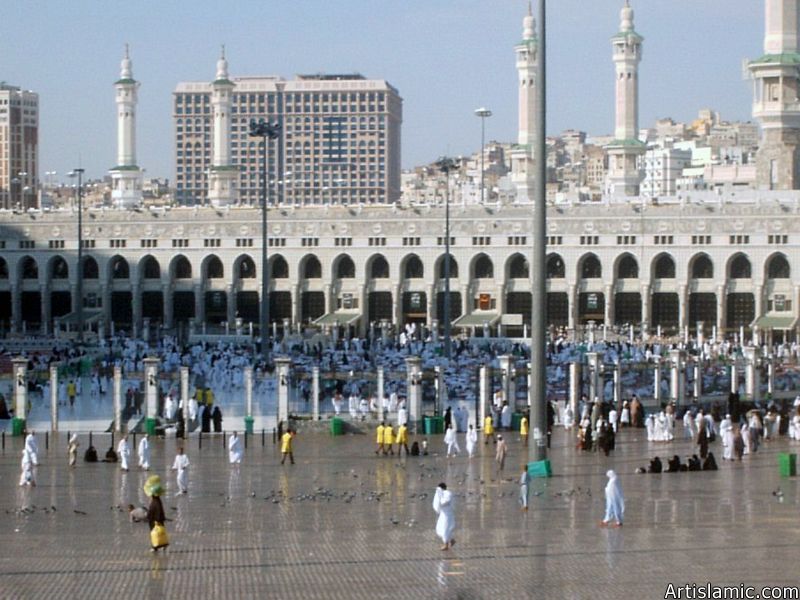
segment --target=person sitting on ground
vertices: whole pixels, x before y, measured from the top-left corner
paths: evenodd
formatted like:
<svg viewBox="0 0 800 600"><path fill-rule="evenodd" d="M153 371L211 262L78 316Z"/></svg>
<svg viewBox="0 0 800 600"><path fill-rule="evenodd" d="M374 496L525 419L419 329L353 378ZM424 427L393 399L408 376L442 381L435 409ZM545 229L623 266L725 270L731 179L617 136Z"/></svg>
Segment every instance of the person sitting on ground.
<svg viewBox="0 0 800 600"><path fill-rule="evenodd" d="M668 466L667 473L676 473L681 471L681 461L678 455L674 455L673 458L668 460Z"/></svg>
<svg viewBox="0 0 800 600"><path fill-rule="evenodd" d="M147 509L140 507L136 507L132 504L128 504L128 509L130 522L133 523L145 522L148 520Z"/></svg>
<svg viewBox="0 0 800 600"><path fill-rule="evenodd" d="M697 454L693 454L692 457L687 459L688 467L688 471L701 471L702 467L700 459Z"/></svg>
<svg viewBox="0 0 800 600"><path fill-rule="evenodd" d="M98 462L98 457L97 452L94 446L90 445L87 449L85 453L84 460L89 463L94 463Z"/></svg>
<svg viewBox="0 0 800 600"><path fill-rule="evenodd" d="M656 458L651 459L650 464L648 471L650 473L655 473L653 474L661 473L663 468L662 462L658 456L654 457Z"/></svg>
<svg viewBox="0 0 800 600"><path fill-rule="evenodd" d="M718 470L718 468L713 452L709 452L702 466L702 470L707 471L714 471Z"/></svg>
<svg viewBox="0 0 800 600"><path fill-rule="evenodd" d="M118 453L114 450L112 445L106 453L103 462L114 463L118 463Z"/></svg>

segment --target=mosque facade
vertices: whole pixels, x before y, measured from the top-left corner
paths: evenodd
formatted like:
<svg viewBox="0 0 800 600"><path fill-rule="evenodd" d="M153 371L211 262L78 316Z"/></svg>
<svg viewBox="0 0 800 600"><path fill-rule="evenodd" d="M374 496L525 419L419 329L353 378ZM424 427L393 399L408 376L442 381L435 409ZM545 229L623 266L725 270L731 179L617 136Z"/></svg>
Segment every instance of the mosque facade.
<svg viewBox="0 0 800 600"><path fill-rule="evenodd" d="M633 328L646 333L678 334L703 328L706 336L766 331L794 337L800 315L800 197L793 178L799 163L794 140L800 129L792 115L798 104L797 72L784 67L798 55L798 0L767 0L766 54L750 64L756 91L753 114L764 124L763 149L759 151L759 188L728 196L704 191L656 200L638 196L642 175L636 160L646 149L635 139L638 126L638 74L644 38L635 30L633 10L626 1L612 46L616 80L616 138L607 148L610 164L605 202L554 204L548 207L547 320L551 327L577 331L588 325ZM86 210L83 219L83 301L87 317L97 331L190 327L249 331L258 321L262 272L260 210L239 205L230 168L230 141L225 135L232 87L224 55L218 64L212 102L216 127L209 194L215 206L142 209L140 175L135 152L136 84L127 53L117 87L120 144L114 179L116 208ZM349 327L360 335L373 328L415 323L437 329L444 321L445 208L441 206L393 205L271 206L268 225L269 319L275 329L307 325ZM532 172L536 157L532 154L536 49L535 24L529 10L523 24L523 41L516 46L520 107L519 138L512 155L517 202L505 205L450 205L451 317L455 330L477 335L525 336L531 315ZM6 213L0 221L0 328L10 332L51 330L56 319L69 319L77 302L77 219L74 211Z"/></svg>

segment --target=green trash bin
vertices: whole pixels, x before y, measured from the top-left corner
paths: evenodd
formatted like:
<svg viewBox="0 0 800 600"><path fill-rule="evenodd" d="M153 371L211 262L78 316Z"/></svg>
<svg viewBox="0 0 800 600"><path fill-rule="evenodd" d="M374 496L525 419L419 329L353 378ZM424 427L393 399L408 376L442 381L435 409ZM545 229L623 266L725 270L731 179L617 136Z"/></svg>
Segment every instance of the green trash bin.
<svg viewBox="0 0 800 600"><path fill-rule="evenodd" d="M154 418L146 418L145 423L145 430L148 436L156 436L156 428L157 420Z"/></svg>
<svg viewBox="0 0 800 600"><path fill-rule="evenodd" d="M512 430L516 431L520 431L521 422L523 415L522 413L518 413L514 412L512 416L512 422L511 426Z"/></svg>
<svg viewBox="0 0 800 600"><path fill-rule="evenodd" d="M552 476L551 464L549 459L539 461L531 462L527 465L528 474L530 478L548 478Z"/></svg>
<svg viewBox="0 0 800 600"><path fill-rule="evenodd" d="M796 461L797 455L792 453L779 453L778 456L780 477L789 477L796 476Z"/></svg>
<svg viewBox="0 0 800 600"><path fill-rule="evenodd" d="M343 435L344 423L342 419L334 417L331 421L331 434L334 436L338 436Z"/></svg>
<svg viewBox="0 0 800 600"><path fill-rule="evenodd" d="M254 429L254 418L251 416L245 416L244 420L245 424L245 430L246 434L248 434L253 435Z"/></svg>
<svg viewBox="0 0 800 600"><path fill-rule="evenodd" d="M445 424L444 417L442 416L436 416L438 417L433 417L435 418L436 426L436 433L439 434L444 434L445 430Z"/></svg>
<svg viewBox="0 0 800 600"><path fill-rule="evenodd" d="M423 430L425 435L431 435L435 434L435 424L433 420L433 417L425 415L423 418Z"/></svg>
<svg viewBox="0 0 800 600"><path fill-rule="evenodd" d="M25 419L15 417L12 420L12 436L20 436L24 435L26 422Z"/></svg>

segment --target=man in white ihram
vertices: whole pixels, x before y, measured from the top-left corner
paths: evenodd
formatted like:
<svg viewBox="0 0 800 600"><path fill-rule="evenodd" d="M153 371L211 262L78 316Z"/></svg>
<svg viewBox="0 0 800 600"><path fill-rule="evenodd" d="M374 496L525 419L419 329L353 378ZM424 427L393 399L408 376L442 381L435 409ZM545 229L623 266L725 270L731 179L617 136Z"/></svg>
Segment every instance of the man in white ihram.
<svg viewBox="0 0 800 600"><path fill-rule="evenodd" d="M150 456L149 440L147 435L145 434L141 439L138 446L138 465L142 470L147 471L149 470Z"/></svg>
<svg viewBox="0 0 800 600"><path fill-rule="evenodd" d="M125 472L129 470L128 462L130 459L131 449L130 451L130 446L127 440L127 436L123 435L118 445L117 451L119 456L120 462L120 469Z"/></svg>
<svg viewBox="0 0 800 600"><path fill-rule="evenodd" d="M612 470L608 470L606 474L608 478L608 482L605 489L606 511L601 526L608 526L613 519L616 527L622 526L625 507L623 493L616 473Z"/></svg>
<svg viewBox="0 0 800 600"><path fill-rule="evenodd" d="M460 451L460 448L457 441L455 429L451 426L448 425L447 429L444 436L444 441L447 446L447 458L451 457L454 453L457 456Z"/></svg>
<svg viewBox="0 0 800 600"><path fill-rule="evenodd" d="M452 493L448 491L445 483L440 483L437 487L433 501L433 508L438 516L436 527L436 533L441 539L443 543L441 550L445 551L450 549L454 546L456 541L453 536L455 525L453 498Z"/></svg>
<svg viewBox="0 0 800 600"><path fill-rule="evenodd" d="M241 441L236 431L234 431L229 441L229 464L238 466L241 462L243 457L243 451Z"/></svg>

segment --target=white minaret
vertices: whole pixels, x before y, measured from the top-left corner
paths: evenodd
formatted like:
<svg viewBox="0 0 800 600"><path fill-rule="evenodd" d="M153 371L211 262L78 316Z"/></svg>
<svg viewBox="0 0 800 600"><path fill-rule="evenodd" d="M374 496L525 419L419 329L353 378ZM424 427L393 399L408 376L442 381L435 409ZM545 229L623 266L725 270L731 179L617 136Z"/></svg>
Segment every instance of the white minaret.
<svg viewBox="0 0 800 600"><path fill-rule="evenodd" d="M235 84L229 79L227 62L223 45L220 58L217 62L216 78L212 83L212 90L213 130L214 134L212 164L209 174L209 202L216 207L222 207L236 203L236 183L238 179L239 168L232 165L230 137L232 95Z"/></svg>
<svg viewBox="0 0 800 600"><path fill-rule="evenodd" d="M110 171L112 179L112 203L119 208L130 208L140 205L142 201L142 173L136 162L136 113L138 82L133 79L132 68L132 63L130 59L128 45L125 45L125 55L121 63L120 79L115 82L118 126L118 138L117 163Z"/></svg>
<svg viewBox="0 0 800 600"><path fill-rule="evenodd" d="M536 24L529 1L527 14L523 20L523 34L521 42L515 46L519 90L518 95L518 142L512 149L512 178L517 190L517 203L534 203L534 153L533 149L536 133L536 76L538 65L538 40L536 34Z"/></svg>
<svg viewBox="0 0 800 600"><path fill-rule="evenodd" d="M765 0L765 26L764 55L748 64L754 83L753 117L761 123L762 137L756 157L758 187L762 189L787 190L800 188L800 100L797 93L800 88L800 57L798 39L800 28L798 24L800 0Z"/></svg>
<svg viewBox="0 0 800 600"><path fill-rule="evenodd" d="M642 56L642 43L644 39L634 30L634 12L627 0L620 14L620 31L612 37L613 59L615 66L615 82L616 116L614 141L606 147L609 158L609 168L606 192L612 196L638 196L642 174L637 161L645 150L645 144L638 139L638 69Z"/></svg>

